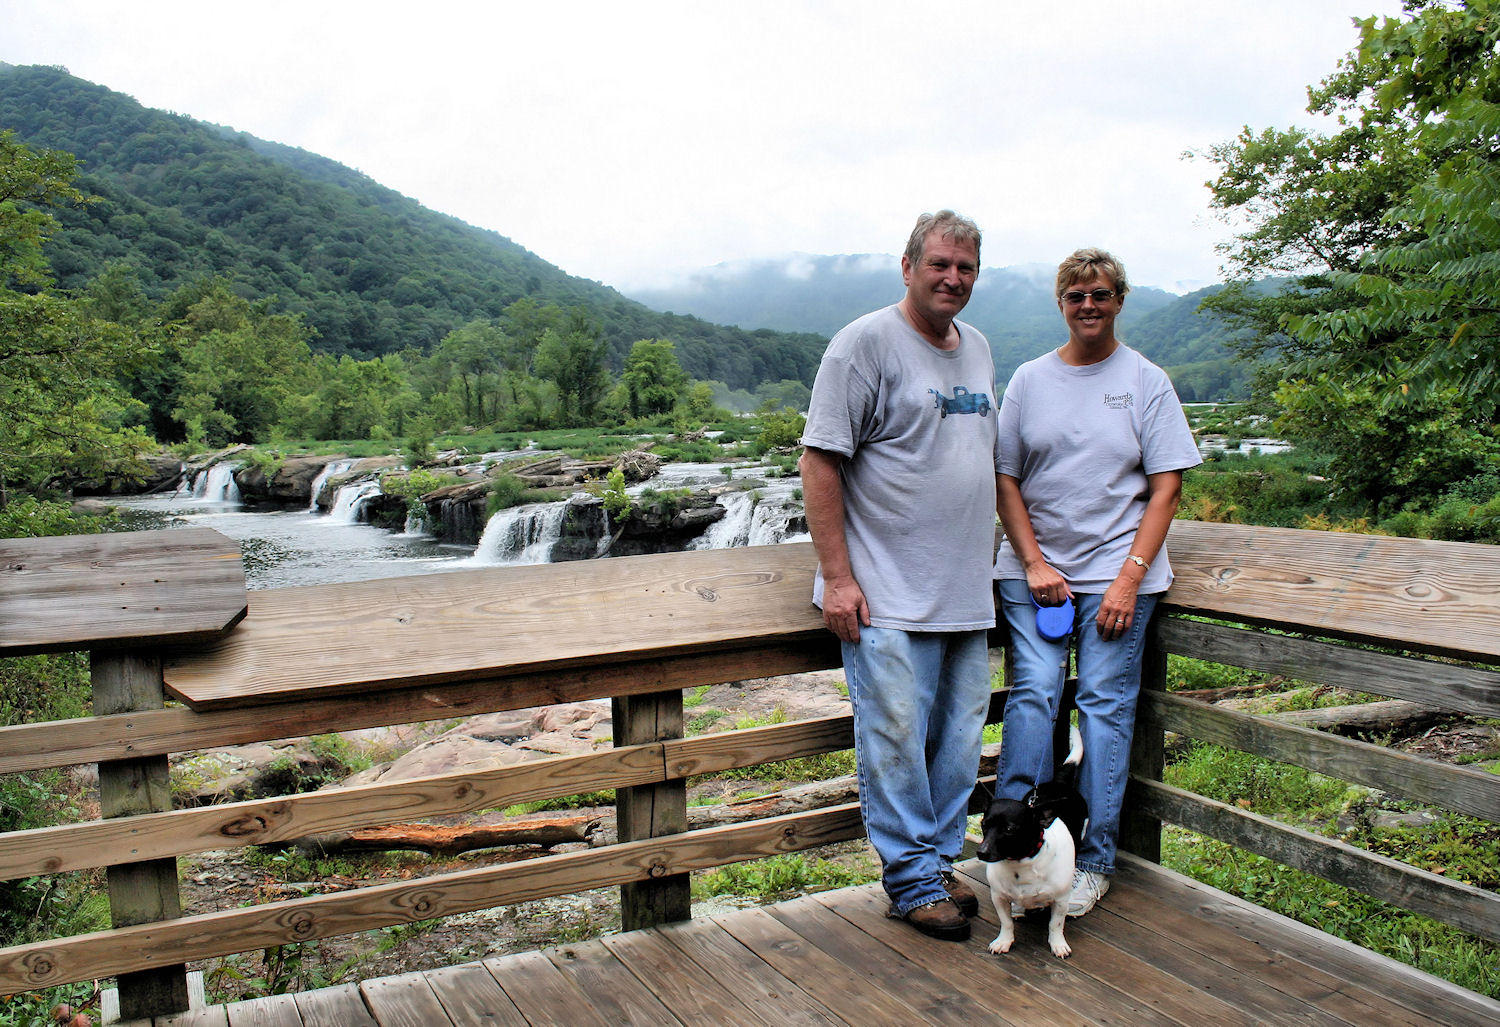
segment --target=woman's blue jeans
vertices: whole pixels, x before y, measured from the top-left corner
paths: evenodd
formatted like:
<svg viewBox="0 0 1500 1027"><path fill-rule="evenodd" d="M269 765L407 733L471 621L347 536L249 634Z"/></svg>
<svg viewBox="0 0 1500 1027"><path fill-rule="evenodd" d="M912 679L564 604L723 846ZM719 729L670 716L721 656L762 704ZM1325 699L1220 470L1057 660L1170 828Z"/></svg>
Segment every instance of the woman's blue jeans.
<svg viewBox="0 0 1500 1027"><path fill-rule="evenodd" d="M1147 626L1160 594L1138 595L1132 625L1123 637L1105 642L1094 624L1103 595L1074 593L1077 658L1077 706L1084 753L1078 780L1079 790L1088 805L1089 822L1077 853L1077 868L1105 874L1113 874L1119 820L1128 773L1130 747L1141 678L1141 663ZM1000 581L1003 613L1010 630L1012 664L997 780L997 795L1020 800L1037 783L1051 779L1053 769L1053 732L1067 671L1067 641L1049 642L1036 631L1035 613L1026 580Z"/></svg>
<svg viewBox="0 0 1500 1027"><path fill-rule="evenodd" d="M969 800L977 778L983 724L991 695L987 631L921 632L861 626L859 642L842 644L846 680L853 708L860 807L868 836L882 862L884 887L898 916L920 905L947 898L940 876L962 852Z"/></svg>

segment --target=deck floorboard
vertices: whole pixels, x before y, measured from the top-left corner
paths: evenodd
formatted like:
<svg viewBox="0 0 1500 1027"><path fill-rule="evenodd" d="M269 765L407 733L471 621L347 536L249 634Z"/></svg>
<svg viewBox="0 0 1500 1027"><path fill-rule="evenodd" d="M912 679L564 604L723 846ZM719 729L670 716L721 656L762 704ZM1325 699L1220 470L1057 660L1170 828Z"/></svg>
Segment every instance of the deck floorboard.
<svg viewBox="0 0 1500 1027"><path fill-rule="evenodd" d="M1021 921L1011 953L996 957L986 950L998 927L978 863L960 868L980 886L980 914L969 942L936 942L885 916L888 905L877 885L849 888L680 924L291 996L274 996L157 1020L156 1027L203 1023L273 1027L393 1027L595 1025L819 1025L840 1024L1071 1025L1154 1024L1233 1027L1262 1022L1342 1025L1489 1024L1500 1022L1500 1004L1139 860L1123 858L1112 889L1094 913L1067 926L1073 956L1057 960L1045 946L1045 924Z"/></svg>

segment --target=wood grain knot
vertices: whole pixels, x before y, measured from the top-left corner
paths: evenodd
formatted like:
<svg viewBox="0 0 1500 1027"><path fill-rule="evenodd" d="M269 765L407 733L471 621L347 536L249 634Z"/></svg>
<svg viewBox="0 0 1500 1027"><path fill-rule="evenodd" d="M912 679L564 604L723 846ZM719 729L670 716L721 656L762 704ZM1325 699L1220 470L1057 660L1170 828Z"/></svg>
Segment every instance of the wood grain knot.
<svg viewBox="0 0 1500 1027"><path fill-rule="evenodd" d="M649 869L649 875L653 878L659 878L668 875L668 869L665 864L658 862L653 862Z"/></svg>
<svg viewBox="0 0 1500 1027"><path fill-rule="evenodd" d="M57 972L56 965L49 954L33 952L26 955L21 961L27 981L34 984L44 983Z"/></svg>
<svg viewBox="0 0 1500 1027"><path fill-rule="evenodd" d="M409 906L410 911L422 918L427 918L433 916L437 906L432 896L425 894L419 894L414 896Z"/></svg>
<svg viewBox="0 0 1500 1027"><path fill-rule="evenodd" d="M1216 568L1212 575L1216 588L1225 588L1229 587L1234 578L1238 577L1241 573L1240 569L1229 565L1228 567Z"/></svg>
<svg viewBox="0 0 1500 1027"><path fill-rule="evenodd" d="M232 838L237 838L264 833L269 828L270 824L267 818L256 814L248 814L225 823L220 829L221 835Z"/></svg>
<svg viewBox="0 0 1500 1027"><path fill-rule="evenodd" d="M695 586L694 591L703 599L708 602L715 602L718 598L717 592L705 586Z"/></svg>
<svg viewBox="0 0 1500 1027"><path fill-rule="evenodd" d="M316 921L314 916L309 911L294 911L284 922L293 935L300 938L307 938L313 935Z"/></svg>

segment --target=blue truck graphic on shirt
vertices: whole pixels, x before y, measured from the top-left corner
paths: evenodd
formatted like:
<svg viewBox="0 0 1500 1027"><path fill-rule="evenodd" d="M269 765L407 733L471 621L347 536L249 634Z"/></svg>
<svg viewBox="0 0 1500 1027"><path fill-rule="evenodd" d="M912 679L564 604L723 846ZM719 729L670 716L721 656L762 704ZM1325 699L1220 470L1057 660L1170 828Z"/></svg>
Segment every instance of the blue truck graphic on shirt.
<svg viewBox="0 0 1500 1027"><path fill-rule="evenodd" d="M927 391L934 394L936 407L940 410L942 418L946 418L950 413L955 414L977 413L986 417L992 406L987 393L972 393L964 386L955 386L953 397L948 397L938 390L929 388Z"/></svg>

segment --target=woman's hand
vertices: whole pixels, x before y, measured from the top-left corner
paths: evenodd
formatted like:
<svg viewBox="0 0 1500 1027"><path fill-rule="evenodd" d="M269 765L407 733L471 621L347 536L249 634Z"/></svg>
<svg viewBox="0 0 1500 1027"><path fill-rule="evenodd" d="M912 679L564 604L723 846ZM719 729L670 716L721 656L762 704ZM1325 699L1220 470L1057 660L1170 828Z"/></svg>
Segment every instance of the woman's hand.
<svg viewBox="0 0 1500 1027"><path fill-rule="evenodd" d="M1044 561L1039 560L1026 567L1028 587L1037 603L1044 606L1057 606L1073 595L1066 581L1057 571Z"/></svg>
<svg viewBox="0 0 1500 1027"><path fill-rule="evenodd" d="M1105 591L1096 619L1096 628L1101 638L1107 641L1115 640L1125 635L1133 623L1135 612L1138 580L1128 576L1128 572L1123 571Z"/></svg>

